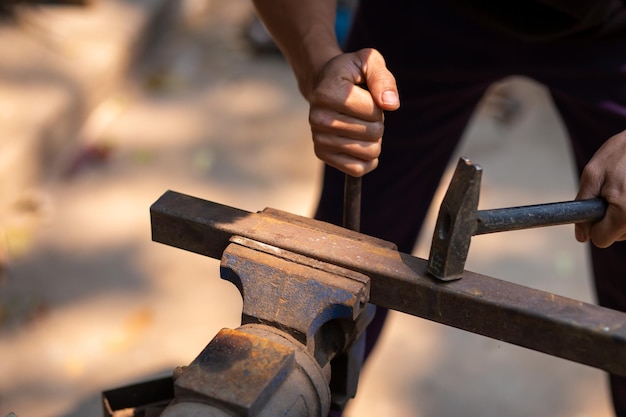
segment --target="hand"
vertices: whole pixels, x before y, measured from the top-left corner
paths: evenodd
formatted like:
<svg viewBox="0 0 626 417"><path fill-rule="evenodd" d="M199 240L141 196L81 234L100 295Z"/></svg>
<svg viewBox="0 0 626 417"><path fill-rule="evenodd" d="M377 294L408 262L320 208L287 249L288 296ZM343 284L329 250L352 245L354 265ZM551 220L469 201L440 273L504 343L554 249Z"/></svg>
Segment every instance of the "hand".
<svg viewBox="0 0 626 417"><path fill-rule="evenodd" d="M592 241L597 247L605 248L617 241L626 241L626 130L610 138L610 139L601 146L585 167L581 176L579 192L576 199L587 199L597 197L603 197L608 203L606 213L603 219L595 223L584 223L576 224L575 229L576 239L581 242Z"/></svg>
<svg viewBox="0 0 626 417"><path fill-rule="evenodd" d="M386 67L383 57L375 49L363 49L357 52L342 54L330 59L322 69L308 98L310 105L309 121L311 126L315 153L320 160L352 176L359 177L375 169L378 164L384 128L384 110L396 110L400 106L395 79Z"/></svg>

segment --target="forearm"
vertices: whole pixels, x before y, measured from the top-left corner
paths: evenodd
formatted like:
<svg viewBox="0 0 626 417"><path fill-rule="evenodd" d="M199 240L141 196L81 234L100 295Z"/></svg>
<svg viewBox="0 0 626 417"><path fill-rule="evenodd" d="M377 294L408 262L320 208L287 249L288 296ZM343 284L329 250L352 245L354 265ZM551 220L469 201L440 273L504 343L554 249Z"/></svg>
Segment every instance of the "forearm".
<svg viewBox="0 0 626 417"><path fill-rule="evenodd" d="M341 53L336 37L334 26L336 10L336 0L253 0L258 14L291 66L297 79L300 90L304 97L308 99L312 91L317 77L323 66L332 58Z"/></svg>

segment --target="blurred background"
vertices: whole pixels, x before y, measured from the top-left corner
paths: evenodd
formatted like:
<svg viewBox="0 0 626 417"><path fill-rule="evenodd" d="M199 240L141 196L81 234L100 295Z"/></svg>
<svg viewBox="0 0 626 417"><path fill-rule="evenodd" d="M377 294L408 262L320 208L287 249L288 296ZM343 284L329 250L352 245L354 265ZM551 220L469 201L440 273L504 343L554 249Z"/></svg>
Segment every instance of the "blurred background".
<svg viewBox="0 0 626 417"><path fill-rule="evenodd" d="M175 366L189 364L221 327L238 327L242 301L235 287L219 279L218 261L150 242L149 206L169 189L251 211L272 207L310 217L318 197L321 165L313 156L305 104L286 63L267 38L248 0L94 0L76 4L19 4L14 7L3 1L0 25L0 417L13 412L20 417L101 416L100 391L169 374ZM539 416L611 416L605 378L600 371L399 313L393 312L375 354L364 368L357 399L351 403L346 416L442 417ZM574 199L577 184L563 129L542 87L516 76L495 86L479 107L458 151L484 168L481 209ZM474 237L467 269L588 302L593 302L586 248L574 241L572 226ZM447 176L414 253L427 258L433 226Z"/></svg>

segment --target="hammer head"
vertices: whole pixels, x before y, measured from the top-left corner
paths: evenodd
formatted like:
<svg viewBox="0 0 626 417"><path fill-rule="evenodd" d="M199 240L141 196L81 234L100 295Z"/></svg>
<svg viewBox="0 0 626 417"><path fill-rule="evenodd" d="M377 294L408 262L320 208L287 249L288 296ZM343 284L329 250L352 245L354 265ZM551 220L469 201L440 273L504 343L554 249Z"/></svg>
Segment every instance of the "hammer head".
<svg viewBox="0 0 626 417"><path fill-rule="evenodd" d="M441 280L446 281L458 279L462 277L472 235L475 231L477 222L477 211L480 189L482 170L480 166L473 164L468 158L460 158L448 189L441 205L433 236L427 269L428 273Z"/></svg>

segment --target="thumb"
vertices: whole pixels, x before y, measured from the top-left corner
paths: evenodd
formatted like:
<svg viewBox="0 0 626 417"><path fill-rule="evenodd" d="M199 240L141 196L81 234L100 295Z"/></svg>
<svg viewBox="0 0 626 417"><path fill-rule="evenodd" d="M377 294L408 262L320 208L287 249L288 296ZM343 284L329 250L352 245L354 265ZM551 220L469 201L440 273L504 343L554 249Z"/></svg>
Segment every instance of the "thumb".
<svg viewBox="0 0 626 417"><path fill-rule="evenodd" d="M374 101L379 108L390 111L397 110L400 106L400 101L395 78L391 72L387 69L384 59L380 53L374 49L364 49L357 52L361 56L362 64L361 69L368 89Z"/></svg>

